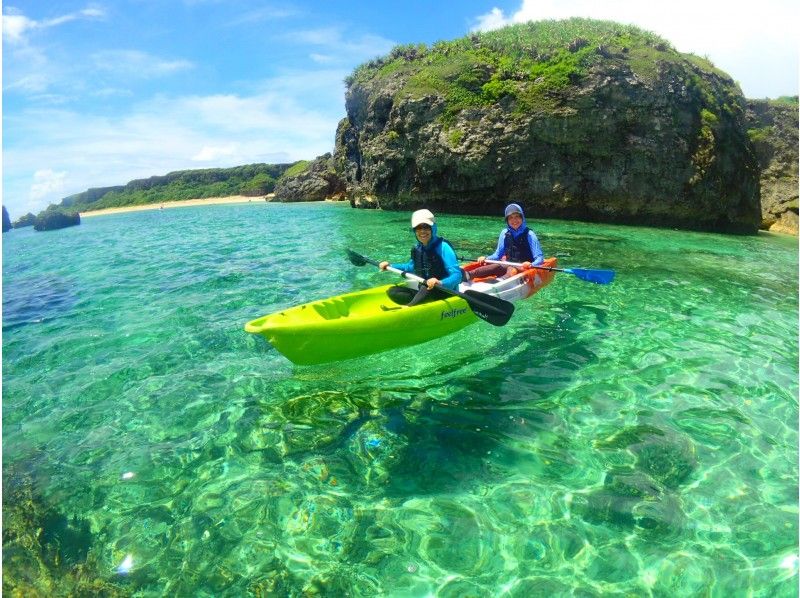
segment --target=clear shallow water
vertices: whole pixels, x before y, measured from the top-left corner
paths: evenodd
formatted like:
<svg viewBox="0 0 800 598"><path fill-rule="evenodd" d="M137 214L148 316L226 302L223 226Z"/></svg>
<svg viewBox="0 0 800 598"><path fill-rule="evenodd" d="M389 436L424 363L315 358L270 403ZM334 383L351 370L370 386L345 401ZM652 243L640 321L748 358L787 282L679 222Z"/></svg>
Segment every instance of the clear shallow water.
<svg viewBox="0 0 800 598"><path fill-rule="evenodd" d="M80 575L137 596L349 595L426 596L797 596L798 576L798 240L775 236L739 237L549 221L531 221L548 255L558 254L562 267L615 268L618 279L610 286L591 285L565 273L525 303L502 329L481 323L425 345L322 366L295 367L260 338L243 333L243 322L287 306L387 282L392 276L349 264L343 253L349 247L376 259L404 259L412 242L406 214L353 210L344 205L261 203L154 211L84 219L82 226L43 234L24 229L3 235L3 526L17 535L4 541L4 583L31 584L56 592L76 583L75 564L86 563ZM491 251L501 219L441 215L440 230L466 257ZM25 542L27 524L44 529L37 542Z"/></svg>

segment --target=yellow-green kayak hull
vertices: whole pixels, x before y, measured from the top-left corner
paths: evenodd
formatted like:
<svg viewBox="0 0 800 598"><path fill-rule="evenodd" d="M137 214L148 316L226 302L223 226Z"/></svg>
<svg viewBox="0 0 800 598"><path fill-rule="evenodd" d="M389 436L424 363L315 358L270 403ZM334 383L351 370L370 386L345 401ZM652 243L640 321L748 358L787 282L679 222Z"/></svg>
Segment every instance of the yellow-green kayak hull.
<svg viewBox="0 0 800 598"><path fill-rule="evenodd" d="M302 365L318 364L342 360L418 344L450 334L479 321L463 298L454 296L409 307L397 305L387 296L387 290L395 285L387 285L315 301L294 307L250 321L245 326L245 331L263 336L281 353L294 363Z"/></svg>

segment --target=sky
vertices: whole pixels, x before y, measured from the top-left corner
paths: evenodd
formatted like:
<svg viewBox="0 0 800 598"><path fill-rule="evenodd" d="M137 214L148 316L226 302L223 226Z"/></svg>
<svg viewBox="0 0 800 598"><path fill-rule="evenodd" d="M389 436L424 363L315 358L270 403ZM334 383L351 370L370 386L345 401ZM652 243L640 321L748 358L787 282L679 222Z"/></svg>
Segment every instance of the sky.
<svg viewBox="0 0 800 598"><path fill-rule="evenodd" d="M13 221L30 211L34 214L74 193L185 169L223 168L259 162L282 163L312 158L333 150L336 125L344 116L344 80L359 64L387 53L397 44L436 42L523 21L581 16L632 24L664 37L680 51L705 56L737 81L748 99L798 94L798 2L794 0L765 0L738 11L728 2L701 0L553 0L110 0L95 2L64 0L9 0L2 7L2 200Z"/></svg>

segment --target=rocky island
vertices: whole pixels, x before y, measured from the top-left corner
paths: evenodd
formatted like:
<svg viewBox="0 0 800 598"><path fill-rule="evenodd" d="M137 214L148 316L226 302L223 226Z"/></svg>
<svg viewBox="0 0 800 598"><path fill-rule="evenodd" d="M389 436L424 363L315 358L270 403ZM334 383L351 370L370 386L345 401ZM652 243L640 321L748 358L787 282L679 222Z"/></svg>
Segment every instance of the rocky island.
<svg viewBox="0 0 800 598"><path fill-rule="evenodd" d="M523 202L534 216L744 233L756 233L761 222L758 161L747 133L746 102L736 82L705 59L677 52L667 41L635 27L578 18L522 24L433 45L396 47L389 55L360 66L347 81L346 102L347 117L338 125L334 163L344 178L353 205L407 210L422 206L453 212L495 213L509 200Z"/></svg>

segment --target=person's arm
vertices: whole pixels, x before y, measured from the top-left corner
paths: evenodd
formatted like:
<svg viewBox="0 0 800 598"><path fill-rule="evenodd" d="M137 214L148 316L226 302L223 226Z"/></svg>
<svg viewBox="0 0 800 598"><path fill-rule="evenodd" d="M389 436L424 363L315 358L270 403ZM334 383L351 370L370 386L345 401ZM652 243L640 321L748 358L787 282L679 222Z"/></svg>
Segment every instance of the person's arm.
<svg viewBox="0 0 800 598"><path fill-rule="evenodd" d="M405 272L414 272L414 265L413 258L407 262L401 263L393 263L389 265L392 267L401 270Z"/></svg>
<svg viewBox="0 0 800 598"><path fill-rule="evenodd" d="M385 261L380 262L379 267L382 270L386 269L386 266L401 270L404 272L413 272L414 266L413 257L406 262L402 263L392 263Z"/></svg>
<svg viewBox="0 0 800 598"><path fill-rule="evenodd" d="M447 243L442 242L440 246L441 256L448 274L446 278L440 281L443 286L452 290L457 290L459 284L462 280L462 273L458 263L457 257L451 246Z"/></svg>
<svg viewBox="0 0 800 598"><path fill-rule="evenodd" d="M499 260L503 258L504 243L506 231L506 229L502 229L500 233L498 240L496 249L494 253L486 257L485 259L490 260Z"/></svg>
<svg viewBox="0 0 800 598"><path fill-rule="evenodd" d="M543 251L536 235L533 231L529 229L528 238L529 245L531 250L531 254L533 257L532 265L538 265L542 264L544 260Z"/></svg>

